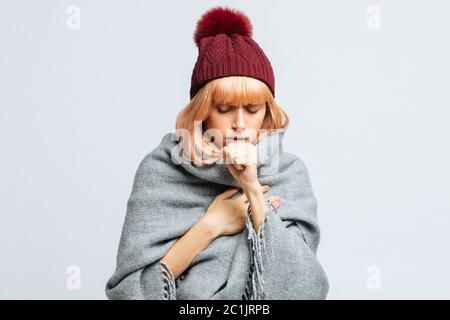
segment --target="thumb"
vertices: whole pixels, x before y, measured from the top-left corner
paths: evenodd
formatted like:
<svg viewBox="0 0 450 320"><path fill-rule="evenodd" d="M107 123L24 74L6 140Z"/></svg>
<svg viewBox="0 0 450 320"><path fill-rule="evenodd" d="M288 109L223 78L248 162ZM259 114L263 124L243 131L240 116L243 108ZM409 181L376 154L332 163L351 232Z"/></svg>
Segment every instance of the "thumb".
<svg viewBox="0 0 450 320"><path fill-rule="evenodd" d="M228 169L233 176L236 176L238 173L234 165L230 164L227 164Z"/></svg>

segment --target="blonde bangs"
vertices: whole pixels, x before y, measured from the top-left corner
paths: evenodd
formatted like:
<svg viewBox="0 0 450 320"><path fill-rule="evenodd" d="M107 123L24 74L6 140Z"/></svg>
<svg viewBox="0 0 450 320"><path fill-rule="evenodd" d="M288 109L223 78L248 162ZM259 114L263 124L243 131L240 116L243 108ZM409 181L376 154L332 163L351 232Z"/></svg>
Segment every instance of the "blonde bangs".
<svg viewBox="0 0 450 320"><path fill-rule="evenodd" d="M220 78L211 81L211 97L213 102L219 104L227 104L237 106L241 105L254 104L254 105L263 104L269 101L272 95L269 89L263 82L253 78L240 76L232 76L228 77Z"/></svg>

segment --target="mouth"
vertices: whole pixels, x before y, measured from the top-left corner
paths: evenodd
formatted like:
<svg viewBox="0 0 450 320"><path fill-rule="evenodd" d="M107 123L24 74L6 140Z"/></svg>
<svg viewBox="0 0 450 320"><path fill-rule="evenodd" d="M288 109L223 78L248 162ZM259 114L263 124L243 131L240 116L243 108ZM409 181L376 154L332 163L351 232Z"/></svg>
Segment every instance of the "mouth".
<svg viewBox="0 0 450 320"><path fill-rule="evenodd" d="M230 137L226 139L228 140L226 141L230 142L235 141L235 142L240 141L249 142L249 137Z"/></svg>

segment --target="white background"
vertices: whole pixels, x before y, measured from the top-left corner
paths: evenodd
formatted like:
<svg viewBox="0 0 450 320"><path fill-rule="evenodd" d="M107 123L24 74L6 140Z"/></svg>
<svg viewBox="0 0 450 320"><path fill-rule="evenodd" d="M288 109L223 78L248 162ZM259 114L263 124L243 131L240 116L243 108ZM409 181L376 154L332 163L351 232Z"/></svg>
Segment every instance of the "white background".
<svg viewBox="0 0 450 320"><path fill-rule="evenodd" d="M141 159L159 144L163 135L174 128L176 115L188 103L191 72L198 54L192 36L199 16L214 5L227 5L244 11L253 22L255 39L270 59L276 75L276 99L290 116L291 124L285 136L285 149L298 155L306 163L319 205L319 217L322 233L318 256L330 280L329 299L450 299L450 254L449 151L450 129L450 5L448 1L403 0L381 1L139 1L24 1L2 0L0 6L0 299L105 299L104 286L114 270L118 244L134 174ZM79 290L69 290L67 268L71 265L80 266L81 286ZM72 29L73 13L66 13L71 4L81 9L80 29ZM381 10L375 17L371 5Z"/></svg>

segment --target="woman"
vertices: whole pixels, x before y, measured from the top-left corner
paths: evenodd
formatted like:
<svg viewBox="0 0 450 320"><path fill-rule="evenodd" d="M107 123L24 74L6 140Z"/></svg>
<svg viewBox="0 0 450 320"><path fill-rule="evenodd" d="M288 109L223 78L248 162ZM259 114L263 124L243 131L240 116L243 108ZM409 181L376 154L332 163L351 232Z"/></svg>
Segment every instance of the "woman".
<svg viewBox="0 0 450 320"><path fill-rule="evenodd" d="M275 102L274 77L271 65L263 51L252 38L252 27L250 21L242 12L217 6L205 13L197 24L194 39L199 49L199 55L192 74L190 96L192 101L179 113L175 133L167 133L159 145L142 160L136 173L120 241L116 269L106 285L105 292L110 299L325 299L329 288L328 279L316 257L320 235L317 214L317 202L312 190L307 170L299 157L283 151L281 142L289 122L287 115Z"/></svg>

